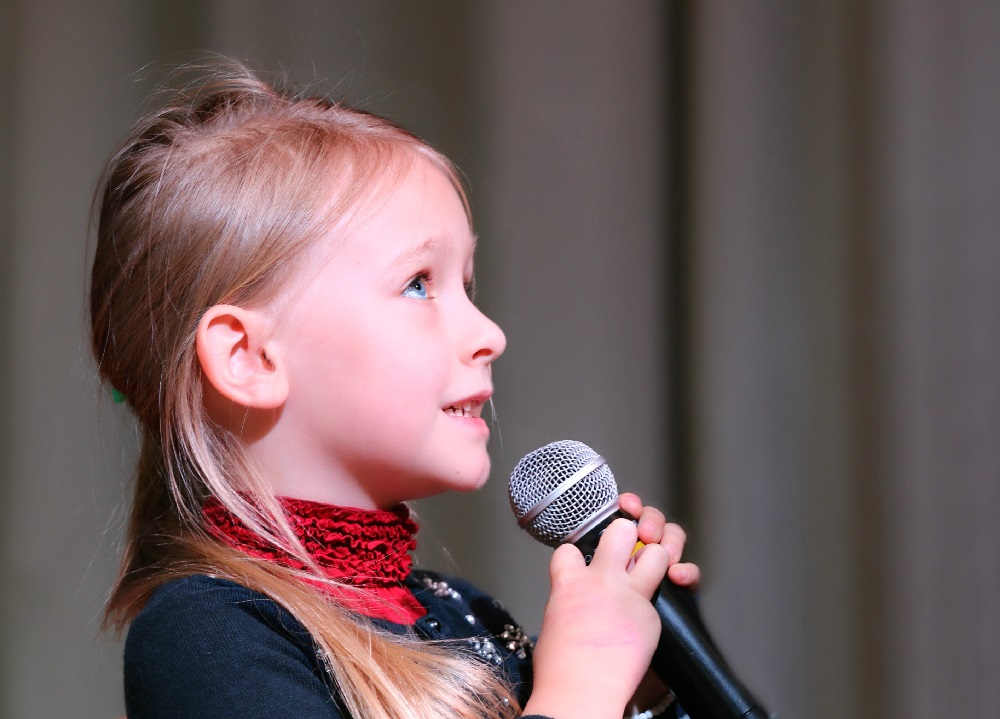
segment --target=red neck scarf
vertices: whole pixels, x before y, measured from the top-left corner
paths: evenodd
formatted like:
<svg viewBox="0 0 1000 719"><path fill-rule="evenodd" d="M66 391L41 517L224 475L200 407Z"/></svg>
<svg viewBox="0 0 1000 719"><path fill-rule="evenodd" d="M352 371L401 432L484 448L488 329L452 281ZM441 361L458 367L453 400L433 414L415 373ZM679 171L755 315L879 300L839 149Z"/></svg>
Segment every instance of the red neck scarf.
<svg viewBox="0 0 1000 719"><path fill-rule="evenodd" d="M404 505L393 511L345 508L302 499L279 498L293 532L326 577L363 590L358 591L320 582L314 582L347 608L370 617L411 625L427 612L404 583L413 564L409 552L415 548L417 526ZM250 530L212 497L206 502L203 511L208 530L221 540L250 556L270 561L289 568L308 570L304 562L269 544Z"/></svg>

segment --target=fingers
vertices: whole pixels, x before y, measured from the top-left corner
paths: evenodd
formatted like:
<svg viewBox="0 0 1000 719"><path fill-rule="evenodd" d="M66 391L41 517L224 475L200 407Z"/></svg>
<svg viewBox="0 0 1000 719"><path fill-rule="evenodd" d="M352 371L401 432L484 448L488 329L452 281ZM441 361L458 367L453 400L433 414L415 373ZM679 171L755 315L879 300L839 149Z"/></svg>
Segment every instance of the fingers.
<svg viewBox="0 0 1000 719"><path fill-rule="evenodd" d="M616 519L604 530L590 566L601 568L622 568L626 567L634 551L637 540L637 528L634 522L627 519Z"/></svg>
<svg viewBox="0 0 1000 719"><path fill-rule="evenodd" d="M663 513L659 510L653 507L644 507L638 519L638 530L640 540L648 544L663 543L664 533L666 523L666 519Z"/></svg>
<svg viewBox="0 0 1000 719"><path fill-rule="evenodd" d="M668 570L669 562L669 556L663 547L657 543L643 546L636 555L635 560L628 572L628 576L636 590L646 597L651 598L663 579Z"/></svg>
<svg viewBox="0 0 1000 719"><path fill-rule="evenodd" d="M619 505L624 512L638 519L638 539L645 544L661 544L668 549L672 563L680 561L687 538L685 531L677 524L667 522L665 516L661 511L654 507L643 506L640 498L632 493L622 493L619 498Z"/></svg>
<svg viewBox="0 0 1000 719"><path fill-rule="evenodd" d="M671 563L679 562L682 555L686 542L686 533L678 524L672 523L665 523L662 527L662 536L658 541L666 548L671 558Z"/></svg>
<svg viewBox="0 0 1000 719"><path fill-rule="evenodd" d="M673 583L693 590L697 588L700 582L700 569L696 564L690 563L675 563L670 566L668 570L667 575Z"/></svg>
<svg viewBox="0 0 1000 719"><path fill-rule="evenodd" d="M660 543L663 536L663 528L666 523L666 519L663 513L655 507L643 506L641 499L637 495L630 493L624 493L619 496L619 506L627 514L637 520L639 527L639 539L647 544Z"/></svg>
<svg viewBox="0 0 1000 719"><path fill-rule="evenodd" d="M667 575L673 583L695 590L700 582L700 568L692 563L684 563L680 562L687 540L686 531L676 523L668 522L662 512L653 507L645 507L637 495L630 493L622 493L619 498L619 505L624 512L638 519L637 535L639 540L647 546L659 545L667 552L669 569Z"/></svg>
<svg viewBox="0 0 1000 719"><path fill-rule="evenodd" d="M636 591L645 596L650 597L665 575L669 562L669 557L664 547L658 544L652 544L642 547L636 554L637 526L626 518L613 521L604 532L590 567L596 571L613 572L620 572Z"/></svg>
<svg viewBox="0 0 1000 719"><path fill-rule="evenodd" d="M686 540L686 533L679 525L666 522L662 513L654 508L643 507L637 524L624 519L612 522L602 536L590 566L597 571L616 573L621 571L638 593L650 595L665 575L675 584L695 590L700 582L700 569L696 564L680 561ZM581 551L572 545L562 545L556 551L550 564L550 574L553 584L571 580L575 573L588 568ZM627 513L639 499L634 495L623 495L622 507ZM639 551L635 551L637 540L644 545Z"/></svg>
<svg viewBox="0 0 1000 719"><path fill-rule="evenodd" d="M639 517L642 511L643 507L641 499L635 493L622 493L619 497L619 505L622 510L633 517Z"/></svg>

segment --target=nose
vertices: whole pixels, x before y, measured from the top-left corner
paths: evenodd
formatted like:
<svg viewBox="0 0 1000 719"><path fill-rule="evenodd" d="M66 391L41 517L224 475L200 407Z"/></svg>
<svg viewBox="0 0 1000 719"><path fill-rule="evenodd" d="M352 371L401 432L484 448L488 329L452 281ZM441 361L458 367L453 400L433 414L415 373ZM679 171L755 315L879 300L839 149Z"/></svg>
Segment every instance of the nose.
<svg viewBox="0 0 1000 719"><path fill-rule="evenodd" d="M472 314L470 338L472 338L471 346L472 350L470 358L473 362L490 364L502 354L506 346L506 338L504 333L498 325L488 317L477 307L470 303Z"/></svg>

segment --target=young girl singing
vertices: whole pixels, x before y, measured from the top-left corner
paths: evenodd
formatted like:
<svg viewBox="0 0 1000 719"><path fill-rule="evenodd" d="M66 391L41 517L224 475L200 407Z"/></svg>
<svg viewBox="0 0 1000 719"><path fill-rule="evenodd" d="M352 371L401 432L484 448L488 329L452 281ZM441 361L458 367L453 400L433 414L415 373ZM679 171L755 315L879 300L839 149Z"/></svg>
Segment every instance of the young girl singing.
<svg viewBox="0 0 1000 719"><path fill-rule="evenodd" d="M108 623L129 628L125 649L125 698L129 719L156 717L351 717L358 719L547 716L563 719L618 719L629 710L674 716L667 689L646 675L660 625L649 599L666 572L681 585L697 583L698 567L678 563L684 532L628 494L621 505L641 521L612 524L589 567L569 544L554 552L551 593L535 645L496 602L465 582L410 568L416 529L404 502L449 490L472 491L485 483L490 468L482 409L492 396L491 365L504 352L505 336L472 302L475 243L466 197L453 165L428 145L390 122L341 104L277 89L244 68L234 66L189 82L160 108L141 120L118 148L103 178L91 292L92 341L100 373L136 416L143 443L122 566L107 609ZM630 562L637 535L647 546Z"/></svg>

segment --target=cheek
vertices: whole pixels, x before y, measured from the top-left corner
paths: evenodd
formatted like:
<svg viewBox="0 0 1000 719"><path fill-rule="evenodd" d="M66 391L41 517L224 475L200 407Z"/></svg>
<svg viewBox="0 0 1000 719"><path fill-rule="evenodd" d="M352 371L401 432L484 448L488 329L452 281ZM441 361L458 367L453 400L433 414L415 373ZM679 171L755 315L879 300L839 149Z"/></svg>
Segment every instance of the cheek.
<svg viewBox="0 0 1000 719"><path fill-rule="evenodd" d="M355 416L380 414L387 429L402 426L417 417L427 417L440 410L442 401L455 398L449 396L450 360L444 344L436 340L434 332L409 318L405 321L380 317L361 317L357 315L338 322L336 331L312 331L299 337L301 354L293 359L302 393L316 395L305 399L309 402L324 401L329 403L328 411L347 411Z"/></svg>
<svg viewBox="0 0 1000 719"><path fill-rule="evenodd" d="M447 351L434 329L417 322L384 323L377 332L369 333L363 346L359 345L355 348L359 364L364 365L373 383L381 383L404 395L421 395L429 392L440 393L444 392L449 375L450 367Z"/></svg>
<svg viewBox="0 0 1000 719"><path fill-rule="evenodd" d="M437 408L447 390L450 367L447 356L440 344L428 340L426 335L407 327L384 325L381 332L354 336L351 341L341 344L335 363L345 382L353 387L353 392L397 416Z"/></svg>
<svg viewBox="0 0 1000 719"><path fill-rule="evenodd" d="M367 369L373 391L384 401L391 402L395 410L401 413L418 413L439 410L447 389L448 373L447 365L440 353L424 351L412 344L391 353L369 358Z"/></svg>

